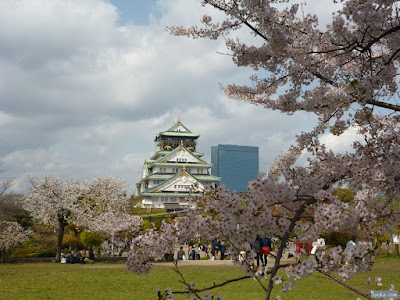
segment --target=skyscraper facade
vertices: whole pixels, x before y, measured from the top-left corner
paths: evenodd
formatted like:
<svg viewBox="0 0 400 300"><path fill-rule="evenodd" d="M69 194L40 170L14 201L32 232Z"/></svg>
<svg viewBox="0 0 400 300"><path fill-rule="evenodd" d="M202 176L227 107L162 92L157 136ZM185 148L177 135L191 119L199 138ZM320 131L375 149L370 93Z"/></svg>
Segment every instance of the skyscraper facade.
<svg viewBox="0 0 400 300"><path fill-rule="evenodd" d="M211 175L222 178L218 185L224 185L228 188L230 192L234 192L239 193L246 192L249 181L257 179L259 168L259 148L252 146L228 145L219 144L219 145L211 147L211 160L212 166L211 171Z"/></svg>

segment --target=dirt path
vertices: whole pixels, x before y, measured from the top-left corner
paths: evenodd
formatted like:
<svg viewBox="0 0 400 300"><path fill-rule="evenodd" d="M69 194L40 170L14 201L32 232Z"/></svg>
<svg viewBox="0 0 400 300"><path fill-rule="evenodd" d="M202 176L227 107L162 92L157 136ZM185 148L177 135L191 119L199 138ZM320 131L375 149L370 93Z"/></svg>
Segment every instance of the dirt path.
<svg viewBox="0 0 400 300"><path fill-rule="evenodd" d="M186 260L184 261L179 261L179 266L190 266L194 265L201 266L225 266L234 265L233 260ZM84 268L111 268L109 269L125 268L125 263L107 264L103 264L99 265L95 263L93 264L86 264L81 266ZM155 262L154 265L159 266L174 266L173 262ZM296 261L293 259L283 259L280 264L293 263ZM276 261L273 259L268 259L268 267L272 267Z"/></svg>

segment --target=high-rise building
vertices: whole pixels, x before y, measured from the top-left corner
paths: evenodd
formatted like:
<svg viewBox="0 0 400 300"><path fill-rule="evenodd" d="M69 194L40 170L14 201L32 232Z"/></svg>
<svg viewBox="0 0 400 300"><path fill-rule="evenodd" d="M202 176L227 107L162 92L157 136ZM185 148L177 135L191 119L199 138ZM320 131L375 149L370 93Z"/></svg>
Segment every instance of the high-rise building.
<svg viewBox="0 0 400 300"><path fill-rule="evenodd" d="M220 144L217 146L211 146L211 162L213 166L211 170L211 174L222 179L217 185L224 185L228 188L230 192L234 192L239 193L246 192L249 181L257 179L259 168L259 151L258 147L250 146L230 145Z"/></svg>
<svg viewBox="0 0 400 300"><path fill-rule="evenodd" d="M148 160L144 162L141 180L136 185L136 189L135 196L142 200L142 207L175 208L190 207L195 205L185 200L190 194L195 194L203 191L206 185L214 186L219 181L218 177L210 175L209 169L213 166L200 158L205 154L196 151L197 141L200 135L192 132L181 123L180 119L168 129L157 134L155 138L156 146L155 154Z"/></svg>

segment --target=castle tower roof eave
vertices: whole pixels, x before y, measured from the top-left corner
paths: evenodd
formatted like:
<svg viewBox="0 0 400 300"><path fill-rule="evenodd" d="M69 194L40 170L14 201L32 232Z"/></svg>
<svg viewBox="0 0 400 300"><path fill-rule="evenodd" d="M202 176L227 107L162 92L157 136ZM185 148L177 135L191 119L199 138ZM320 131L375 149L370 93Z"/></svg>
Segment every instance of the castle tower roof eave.
<svg viewBox="0 0 400 300"><path fill-rule="evenodd" d="M164 131L163 131L156 135L155 140L156 142L161 136L178 137L183 137L198 138L200 135L196 133L191 132L187 127L180 122L180 119L178 119L178 122L174 123L171 127Z"/></svg>

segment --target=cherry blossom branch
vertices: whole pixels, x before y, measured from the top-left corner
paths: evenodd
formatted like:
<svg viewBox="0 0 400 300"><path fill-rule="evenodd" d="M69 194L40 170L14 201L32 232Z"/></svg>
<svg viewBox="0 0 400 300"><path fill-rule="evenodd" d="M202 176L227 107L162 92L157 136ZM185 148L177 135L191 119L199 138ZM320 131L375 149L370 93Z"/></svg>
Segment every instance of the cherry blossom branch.
<svg viewBox="0 0 400 300"><path fill-rule="evenodd" d="M11 178L4 180L0 185L0 197L13 185L14 179L15 178ZM1 167L1 163L0 165Z"/></svg>
<svg viewBox="0 0 400 300"><path fill-rule="evenodd" d="M385 63L386 66L389 65L396 55L400 52L400 48L399 47Z"/></svg>
<svg viewBox="0 0 400 300"><path fill-rule="evenodd" d="M341 52L341 51L345 52L341 54L351 53L353 50L360 51L358 52L363 53L371 49L372 46L378 42L383 38L392 33L394 33L400 30L400 25L397 25L387 30L378 36L376 37L371 37L374 38L370 41L364 46L363 47L362 43L369 28L368 27L364 30L363 35L361 42L357 41L357 40L353 42L347 41L348 45L339 45L342 46L334 49L311 51L308 52L308 54L326 54L334 52ZM342 38L347 39L343 35Z"/></svg>
<svg viewBox="0 0 400 300"><path fill-rule="evenodd" d="M252 278L252 276L248 275L246 275L244 276L228 280L224 282L219 284L213 283L213 285L212 286L200 289L191 289L190 291L184 290L186 291L174 291L171 293L176 294L189 294L194 292L195 291L199 293L202 292L211 290L216 288L221 287L227 284L239 281L246 279Z"/></svg>
<svg viewBox="0 0 400 300"><path fill-rule="evenodd" d="M185 282L187 281L181 282L184 283L188 288L188 290L182 291L172 291L173 294L182 294L199 293L211 290L216 288L221 287L230 283L232 283L243 280L253 278L253 276L247 275L227 280L221 283L217 284L214 282L212 286L207 287L199 289L195 289L189 286L191 285ZM279 268L284 268L288 266L295 265L298 263L292 264L289 263L285 264L279 265ZM272 270L269 270L258 277L262 277L260 276L267 274L271 274ZM176 272L182 277L183 279L183 275L180 272ZM200 299L202 298L196 294L199 298Z"/></svg>
<svg viewBox="0 0 400 300"><path fill-rule="evenodd" d="M201 296L197 293L199 293L198 291L192 288L193 284L187 283L183 275L180 271L178 267L178 260L174 261L174 271L180 276L182 280L180 282L187 286L188 292L186 293L193 294L199 299L201 299Z"/></svg>
<svg viewBox="0 0 400 300"><path fill-rule="evenodd" d="M273 287L273 279L280 267L280 261L282 257L284 249L286 248L286 244L288 240L290 235L293 231L297 223L300 219L302 213L304 212L307 205L312 203L316 201L316 199L312 197L309 201L305 201L297 210L290 222L289 228L288 229L284 235L281 240L281 243L278 249L274 266L271 271L271 276L269 282L268 289L266 297L267 300L270 299L271 294Z"/></svg>
<svg viewBox="0 0 400 300"><path fill-rule="evenodd" d="M324 271L318 268L317 267L316 271L332 279L338 283L349 289L358 294L368 299L372 300L372 298L366 294L349 285L344 283L343 281L338 279L331 274Z"/></svg>
<svg viewBox="0 0 400 300"><path fill-rule="evenodd" d="M369 100L365 103L369 104L384 108L390 109L396 111L400 111L400 105L397 105L389 103L379 101L375 100Z"/></svg>
<svg viewBox="0 0 400 300"><path fill-rule="evenodd" d="M266 41L269 39L258 30L248 22L245 19L237 17L240 21L253 31L254 33L262 38ZM215 8L224 12L227 14L229 14L229 13L228 9L216 4L211 1L207 0L203 1L207 4L209 4Z"/></svg>
<svg viewBox="0 0 400 300"><path fill-rule="evenodd" d="M258 276L254 276L254 277L257 281L260 286L261 286L263 290L267 292L267 289L266 288L262 283L259 277ZM248 270L250 270L251 266L250 264L245 257L244 257L240 254L239 254L242 258L244 262L247 266ZM239 250L237 246L232 243L232 246L236 249L234 250ZM241 252L239 251L238 251L239 253Z"/></svg>

